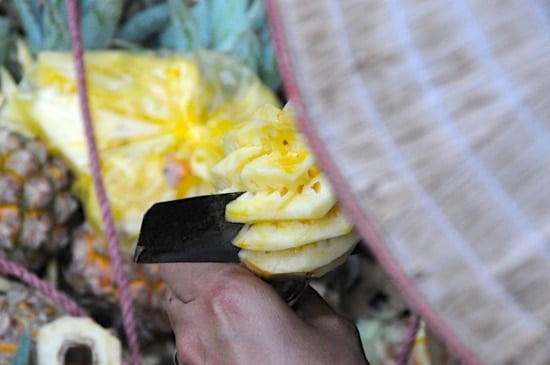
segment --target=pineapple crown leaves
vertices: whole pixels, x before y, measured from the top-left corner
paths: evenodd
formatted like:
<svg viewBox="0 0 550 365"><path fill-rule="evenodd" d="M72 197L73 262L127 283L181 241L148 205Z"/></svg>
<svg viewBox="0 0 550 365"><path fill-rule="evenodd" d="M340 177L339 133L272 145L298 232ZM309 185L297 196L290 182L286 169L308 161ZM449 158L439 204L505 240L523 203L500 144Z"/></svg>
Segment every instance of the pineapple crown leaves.
<svg viewBox="0 0 550 365"><path fill-rule="evenodd" d="M143 42L156 36L157 46L183 52L199 48L219 50L228 54L257 72L264 82L273 90L277 89L281 84L270 34L266 22L264 0L201 0L192 4L181 0L167 0L166 2L153 4L137 13L124 24L116 35L127 42Z"/></svg>
<svg viewBox="0 0 550 365"><path fill-rule="evenodd" d="M8 60L9 53L8 49L10 44L9 31L10 33L10 24L7 18L0 16L0 108L2 105L2 78L3 74L2 70L4 65L7 64Z"/></svg>
<svg viewBox="0 0 550 365"><path fill-rule="evenodd" d="M9 57L9 45L10 41L9 36L10 25L8 19L4 17L0 17L0 65L6 64ZM1 77L0 80L1 82Z"/></svg>
<svg viewBox="0 0 550 365"><path fill-rule="evenodd" d="M139 1L111 0L80 0L79 6L84 49L104 49L114 46L134 50L167 48L177 52L185 52L196 49L213 49L226 53L255 71L268 87L278 91L281 82L269 29L266 25L265 5L263 0L203 0L197 1L175 0L145 0ZM36 54L42 50L69 50L71 46L64 0L11 0L25 34L27 44L32 53ZM7 35L9 25L0 23L0 43L3 31Z"/></svg>
<svg viewBox="0 0 550 365"><path fill-rule="evenodd" d="M136 43L143 42L162 31L170 20L170 9L166 3L161 3L159 4L154 4L138 12L121 26L117 32L116 37L132 43Z"/></svg>
<svg viewBox="0 0 550 365"><path fill-rule="evenodd" d="M13 0L13 4L19 15L29 47L34 54L42 50L69 50L71 45L68 30L68 23L66 14L65 0L50 0L46 1L36 0ZM124 2L123 0L81 0L80 5L80 12L83 42L86 49L99 49L108 47L117 29L122 14Z"/></svg>
<svg viewBox="0 0 550 365"><path fill-rule="evenodd" d="M28 325L20 340L18 345L17 350L13 358L12 357L11 365L28 365L30 362L30 358L32 338L31 331Z"/></svg>
<svg viewBox="0 0 550 365"><path fill-rule="evenodd" d="M266 22L264 0L200 0L196 1L182 0L145 0L139 1L117 0L80 0L79 7L84 49L104 49L114 46L135 50L165 48L180 52L185 52L196 49L212 49L224 52L255 71L269 88L276 91L281 84L270 34ZM34 55L42 50L69 50L71 45L68 30L65 0L12 0L13 6L18 13L28 46ZM0 22L0 38L2 29Z"/></svg>

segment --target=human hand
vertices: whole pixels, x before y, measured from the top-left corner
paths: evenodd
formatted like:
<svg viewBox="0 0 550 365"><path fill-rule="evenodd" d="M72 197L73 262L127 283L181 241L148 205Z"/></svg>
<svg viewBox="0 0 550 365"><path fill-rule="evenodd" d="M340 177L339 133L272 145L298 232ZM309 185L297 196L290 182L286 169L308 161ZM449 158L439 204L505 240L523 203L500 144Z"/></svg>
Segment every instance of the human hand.
<svg viewBox="0 0 550 365"><path fill-rule="evenodd" d="M330 364L352 365L367 364L356 328L352 323L339 315L310 287L293 309L288 306L271 286L240 265L219 263L171 263L160 265L160 272L167 285L167 309L175 336L178 360L181 365L212 364L289 364L313 364L317 365Z"/></svg>

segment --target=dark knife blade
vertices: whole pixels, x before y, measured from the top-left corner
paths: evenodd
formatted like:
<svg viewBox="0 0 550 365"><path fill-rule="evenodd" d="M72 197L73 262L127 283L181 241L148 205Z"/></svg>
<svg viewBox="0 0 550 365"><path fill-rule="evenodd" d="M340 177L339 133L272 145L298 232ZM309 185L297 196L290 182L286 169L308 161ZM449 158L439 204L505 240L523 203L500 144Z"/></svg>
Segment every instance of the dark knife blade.
<svg viewBox="0 0 550 365"><path fill-rule="evenodd" d="M200 196L177 200L155 203L145 214L143 218L134 258L135 263L199 262L239 262L238 253L240 249L232 245L232 241L242 227L242 223L232 223L225 220L225 206L230 202L240 196L242 192L231 193Z"/></svg>

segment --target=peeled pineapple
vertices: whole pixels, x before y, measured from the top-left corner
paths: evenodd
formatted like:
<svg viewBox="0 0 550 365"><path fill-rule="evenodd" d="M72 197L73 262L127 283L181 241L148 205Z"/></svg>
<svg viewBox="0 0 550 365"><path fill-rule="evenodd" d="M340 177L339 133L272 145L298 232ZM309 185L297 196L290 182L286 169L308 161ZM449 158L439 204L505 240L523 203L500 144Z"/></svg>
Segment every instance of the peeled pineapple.
<svg viewBox="0 0 550 365"><path fill-rule="evenodd" d="M282 110L272 106L267 106L258 111L253 120L236 125L224 138L224 158L214 166L212 172L213 182L220 192L241 191L246 192L226 206L226 219L232 222L246 223L232 243L241 248L239 255L242 262L252 270L265 277L296 275L317 277L343 262L353 249L359 239L338 203L328 180L322 173L306 143L296 126L289 106Z"/></svg>
<svg viewBox="0 0 550 365"><path fill-rule="evenodd" d="M184 56L162 56L146 53L135 54L121 51L88 52L85 57L91 106L104 181L119 233L128 247L132 246L138 234L141 217L150 205L157 201L174 199L214 191L208 182L211 166L223 157L221 138L234 124L247 119L262 105L277 103L275 96L263 85L252 71L219 53L202 51ZM70 53L44 52L39 54L36 61L24 56L24 79L19 85L6 92L7 104L3 114L20 127L43 138L51 149L65 156L75 173L75 192L82 200L87 218L95 228L102 228L100 212L93 188L77 95L73 61Z"/></svg>
<svg viewBox="0 0 550 365"><path fill-rule="evenodd" d="M114 51L87 52L85 57L91 106L104 181L120 238L123 244L123 261L129 277L131 291L139 318L140 338L146 342L156 333L169 333L169 324L161 305L163 287L153 266L133 266L131 262L133 248L143 214L153 202L213 192L210 181L211 167L223 157L222 138L233 125L243 120L248 120L261 105L278 103L276 98L252 71L219 53L203 51L184 56ZM29 134L39 136L51 151L56 151L67 159L75 177L73 191L81 199L88 224L75 233L68 260L63 265L64 277L76 293L77 300L91 312L112 313L115 317L120 312L112 310L117 303L118 293L102 227L100 211L93 188L77 94L74 67L70 52L41 52L35 61L22 47L20 51L24 71L22 81L17 85L1 84L7 100L2 112L5 123Z"/></svg>

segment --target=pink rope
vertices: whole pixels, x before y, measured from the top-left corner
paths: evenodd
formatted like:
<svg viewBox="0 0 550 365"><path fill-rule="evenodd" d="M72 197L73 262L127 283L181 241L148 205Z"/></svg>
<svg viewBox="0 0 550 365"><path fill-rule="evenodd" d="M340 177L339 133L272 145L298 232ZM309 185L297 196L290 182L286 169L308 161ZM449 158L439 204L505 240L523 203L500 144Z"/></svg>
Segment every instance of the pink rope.
<svg viewBox="0 0 550 365"><path fill-rule="evenodd" d="M403 344L397 364L400 365L407 365L411 356L414 345L415 344L416 336L420 327L420 323L421 319L419 315L413 315L413 321L409 328Z"/></svg>
<svg viewBox="0 0 550 365"><path fill-rule="evenodd" d="M93 182L96 191L102 218L108 242L109 251L113 265L116 280L119 286L120 301L123 324L131 354L132 364L137 365L141 363L138 339L132 301L129 290L128 281L124 273L121 258L120 247L110 206L104 185L99 164L99 156L96 143L88 99L85 69L78 15L78 7L77 0L66 0L73 55L75 62L78 92L87 143L88 153Z"/></svg>
<svg viewBox="0 0 550 365"><path fill-rule="evenodd" d="M0 257L0 270L8 275L12 275L39 291L50 298L60 307L70 314L76 316L85 316L86 312L74 301L70 298L56 289L48 283L37 276L33 273L22 266L14 262L12 262L3 257Z"/></svg>

